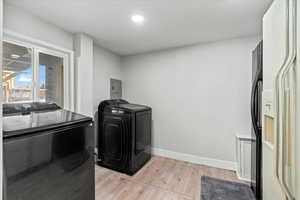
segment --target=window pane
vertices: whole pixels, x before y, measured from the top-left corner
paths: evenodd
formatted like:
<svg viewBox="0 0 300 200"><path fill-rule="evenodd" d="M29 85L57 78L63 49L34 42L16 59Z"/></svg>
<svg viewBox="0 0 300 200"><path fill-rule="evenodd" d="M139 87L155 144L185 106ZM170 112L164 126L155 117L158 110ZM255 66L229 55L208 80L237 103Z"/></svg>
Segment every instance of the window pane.
<svg viewBox="0 0 300 200"><path fill-rule="evenodd" d="M42 53L40 53L39 56L39 88L38 97L40 101L51 102L57 103L58 105L63 107L63 91L64 93L63 86L63 58L50 55Z"/></svg>
<svg viewBox="0 0 300 200"><path fill-rule="evenodd" d="M3 70L2 74L3 86L3 98L5 103L20 102L33 101L33 87L32 89L33 84L32 80L33 76L32 65L32 50L28 48L10 43L7 42L3 42Z"/></svg>

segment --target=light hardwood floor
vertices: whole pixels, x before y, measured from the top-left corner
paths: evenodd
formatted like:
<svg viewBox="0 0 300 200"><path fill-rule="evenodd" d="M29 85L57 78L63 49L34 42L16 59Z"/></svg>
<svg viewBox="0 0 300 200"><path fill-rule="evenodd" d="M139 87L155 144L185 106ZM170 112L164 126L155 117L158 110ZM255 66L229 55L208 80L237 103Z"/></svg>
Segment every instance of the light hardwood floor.
<svg viewBox="0 0 300 200"><path fill-rule="evenodd" d="M140 171L133 176L128 176L102 167L96 166L96 200L200 200L201 183L201 176L209 176L221 179L238 182L243 182L238 180L234 171L219 169L190 163L162 157L153 157Z"/></svg>

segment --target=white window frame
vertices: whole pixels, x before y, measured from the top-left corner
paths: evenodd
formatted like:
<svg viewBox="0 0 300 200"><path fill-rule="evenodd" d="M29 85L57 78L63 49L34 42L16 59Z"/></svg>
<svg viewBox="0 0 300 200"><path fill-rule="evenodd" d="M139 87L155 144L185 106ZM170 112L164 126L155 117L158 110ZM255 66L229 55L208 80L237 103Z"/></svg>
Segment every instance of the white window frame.
<svg viewBox="0 0 300 200"><path fill-rule="evenodd" d="M32 58L33 80L33 101L38 101L37 88L38 82L39 66L38 68L39 62L39 53L42 53L54 56L63 58L64 61L63 66L63 73L64 78L63 82L64 100L64 109L74 111L74 51L67 49L42 41L19 34L8 30L4 30L4 36L3 41L6 42L32 49Z"/></svg>

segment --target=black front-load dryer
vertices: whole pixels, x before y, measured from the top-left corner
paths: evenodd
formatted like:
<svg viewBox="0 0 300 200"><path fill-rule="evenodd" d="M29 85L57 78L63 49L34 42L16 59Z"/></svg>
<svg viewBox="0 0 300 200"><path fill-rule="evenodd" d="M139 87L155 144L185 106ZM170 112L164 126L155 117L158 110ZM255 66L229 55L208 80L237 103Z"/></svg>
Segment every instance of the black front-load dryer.
<svg viewBox="0 0 300 200"><path fill-rule="evenodd" d="M152 111L150 107L141 105L131 104L123 100L107 100L100 103L98 109L98 164L102 166L128 174L132 175L147 163L147 162L151 157L151 131Z"/></svg>

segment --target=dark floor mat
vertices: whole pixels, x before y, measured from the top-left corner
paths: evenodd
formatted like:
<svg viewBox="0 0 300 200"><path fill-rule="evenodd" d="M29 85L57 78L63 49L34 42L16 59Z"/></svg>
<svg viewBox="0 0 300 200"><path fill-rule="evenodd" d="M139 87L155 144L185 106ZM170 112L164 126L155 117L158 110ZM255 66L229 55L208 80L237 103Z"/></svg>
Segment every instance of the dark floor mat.
<svg viewBox="0 0 300 200"><path fill-rule="evenodd" d="M201 200L255 200L255 198L251 189L248 185L244 184L226 181L210 177L204 176L202 176L201 181Z"/></svg>

